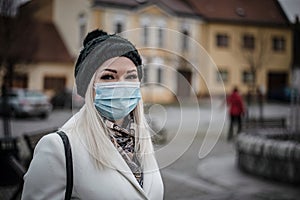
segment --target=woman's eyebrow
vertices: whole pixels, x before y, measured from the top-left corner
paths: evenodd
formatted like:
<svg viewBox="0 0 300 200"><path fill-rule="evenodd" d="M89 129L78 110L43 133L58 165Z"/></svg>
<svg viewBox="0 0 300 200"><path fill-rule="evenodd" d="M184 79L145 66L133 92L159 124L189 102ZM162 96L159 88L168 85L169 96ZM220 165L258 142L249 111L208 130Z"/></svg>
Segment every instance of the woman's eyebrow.
<svg viewBox="0 0 300 200"><path fill-rule="evenodd" d="M128 69L127 74L138 71L135 69L131 70L129 70Z"/></svg>
<svg viewBox="0 0 300 200"><path fill-rule="evenodd" d="M102 71L109 71L115 73L117 73L117 71L112 69L105 69Z"/></svg>

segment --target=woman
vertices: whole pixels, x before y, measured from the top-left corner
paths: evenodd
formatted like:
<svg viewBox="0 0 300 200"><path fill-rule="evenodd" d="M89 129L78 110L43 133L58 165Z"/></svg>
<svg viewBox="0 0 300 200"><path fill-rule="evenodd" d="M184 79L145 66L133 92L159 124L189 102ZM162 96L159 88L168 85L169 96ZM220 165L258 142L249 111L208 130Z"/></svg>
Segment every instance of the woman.
<svg viewBox="0 0 300 200"><path fill-rule="evenodd" d="M116 35L110 35L102 31L96 30L87 35L84 41L84 47L79 56L75 68L75 76L78 94L85 98L85 104L82 109L71 118L61 129L69 137L73 158L73 173L74 183L71 198L88 200L99 199L163 199L163 185L158 167L155 158L150 136L146 128L140 91L140 81L142 77L141 59L136 49L128 40ZM36 147L33 159L27 173L24 177L24 188L22 196L23 200L48 199L64 199L66 184L66 165L63 142L57 134L53 133L43 137Z"/></svg>
<svg viewBox="0 0 300 200"><path fill-rule="evenodd" d="M242 116L244 115L245 111L245 110L242 98L239 93L238 89L239 88L235 86L232 92L228 98L227 99L227 103L229 106L230 122L229 129L227 137L227 141L230 141L232 138L234 134L233 130L235 125L237 125L237 134L241 132L242 126Z"/></svg>

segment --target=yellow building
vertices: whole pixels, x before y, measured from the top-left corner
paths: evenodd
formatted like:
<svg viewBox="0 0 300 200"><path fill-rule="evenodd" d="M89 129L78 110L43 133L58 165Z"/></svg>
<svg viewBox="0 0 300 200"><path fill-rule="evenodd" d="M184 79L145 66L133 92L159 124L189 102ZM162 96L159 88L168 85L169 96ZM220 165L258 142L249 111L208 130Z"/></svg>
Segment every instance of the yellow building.
<svg viewBox="0 0 300 200"><path fill-rule="evenodd" d="M24 40L31 40L27 42L25 47L16 47L25 56L28 62L22 63L17 63L14 70L13 87L18 88L29 88L29 89L42 91L51 97L56 93L61 92L69 88L70 90L73 86L74 81L73 74L73 67L74 59L70 54L53 20L53 1L51 0L37 1L39 0L33 0L21 6L19 11L19 15L29 18L26 22L28 25L22 34L28 34L27 39L25 35Z"/></svg>
<svg viewBox="0 0 300 200"><path fill-rule="evenodd" d="M189 7L184 4L186 3L176 0L177 6L171 7L169 1L157 1L154 3L151 1L95 1L92 10L91 28L99 28L107 31L110 33L120 33L134 43L139 50L143 58L144 67L143 94L144 101L167 103L176 100L176 98L190 98L190 96L197 96L200 92L200 88L201 78L198 72L199 65L198 56L195 52L197 47L188 43L192 42L198 44L201 32L200 26L202 22L201 18Z"/></svg>
<svg viewBox="0 0 300 200"><path fill-rule="evenodd" d="M106 1L98 0L92 5L91 28L100 28L112 33L125 32L124 34L140 48L144 59L146 76L145 84L149 87L145 88L144 97L150 101L171 101L173 96L191 96L193 92L202 96L222 94L224 90L228 92L235 86L239 86L242 92L246 94L251 86L259 89L267 95L282 93L284 88L289 86L290 66L291 62L292 36L288 20L277 1L269 0L262 1L255 0L251 1L231 0L224 1L210 0L192 0L184 1L176 0L168 1L164 0L156 1L147 0L143 1L120 1L116 0ZM199 46L200 44L212 59L213 64ZM185 41L184 34L190 37ZM214 62L217 68L213 67ZM188 42L193 43L188 46Z"/></svg>
<svg viewBox="0 0 300 200"><path fill-rule="evenodd" d="M73 76L73 65L82 45L83 38L90 31L96 28L102 29L110 33L119 33L133 42L142 54L145 74L143 81L143 96L145 101L156 102L171 102L178 98L190 98L194 96L218 95L224 92L224 86L227 93L237 84L243 93L248 92L249 85L254 77L251 71L251 67L256 70L255 86L270 94L281 90L289 84L292 36L287 19L278 2L271 0L258 1L226 0L222 1L214 0L122 0L45 0L41 1L33 0L27 4L31 5L37 2L42 5L38 11L34 13L38 20L51 23L55 29L69 55L69 62L45 62L26 68L28 87L36 89L49 90L45 85L48 79L53 79L53 85L63 82L65 87L72 89L74 81ZM65 82L58 78L64 76Z"/></svg>
<svg viewBox="0 0 300 200"><path fill-rule="evenodd" d="M254 87L259 88L262 92L271 97L275 95L282 95L283 89L289 86L290 82L290 69L292 53L292 32L289 26L289 22L278 2L270 0L260 1L253 0L251 1L230 1L221 1L213 0L209 1L201 0L190 0L189 2L201 13L205 22L201 27L203 32L201 42L218 67L219 72L209 71L210 80L209 87L213 88L212 90L217 92L220 88L220 79L225 85L226 91L229 92L234 86L238 86L244 94L247 93L252 84L253 78L255 83Z"/></svg>

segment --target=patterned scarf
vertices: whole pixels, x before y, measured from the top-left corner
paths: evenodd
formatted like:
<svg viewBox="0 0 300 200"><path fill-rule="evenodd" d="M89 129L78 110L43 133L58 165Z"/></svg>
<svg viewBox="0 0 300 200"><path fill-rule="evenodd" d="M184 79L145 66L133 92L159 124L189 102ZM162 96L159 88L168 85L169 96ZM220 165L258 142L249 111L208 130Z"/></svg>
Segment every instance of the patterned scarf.
<svg viewBox="0 0 300 200"><path fill-rule="evenodd" d="M110 133L110 138L113 144L126 162L137 180L141 187L143 188L143 172L140 163L134 150L135 144L135 124L133 120L133 116L129 115L128 116L124 118L124 121L121 127L110 121L106 119L104 120L107 127L111 130Z"/></svg>

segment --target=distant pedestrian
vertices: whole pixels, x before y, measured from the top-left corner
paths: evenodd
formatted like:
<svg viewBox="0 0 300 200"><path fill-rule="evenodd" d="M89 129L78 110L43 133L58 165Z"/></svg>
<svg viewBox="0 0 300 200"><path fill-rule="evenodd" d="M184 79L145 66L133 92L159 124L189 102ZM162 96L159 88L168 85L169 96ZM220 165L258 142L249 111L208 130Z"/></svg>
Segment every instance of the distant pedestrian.
<svg viewBox="0 0 300 200"><path fill-rule="evenodd" d="M232 138L234 134L234 128L237 124L237 133L240 133L242 128L242 116L244 115L245 111L244 104L241 96L240 95L237 87L234 87L234 88L231 94L227 98L227 103L229 107L230 122L229 129L227 137L227 139L229 142Z"/></svg>
<svg viewBox="0 0 300 200"><path fill-rule="evenodd" d="M140 83L142 76L142 60L137 50L131 42L115 34L111 35L99 30L94 30L87 35L84 41L84 47L79 56L75 68L75 76L78 94L85 98L85 103L79 112L74 115L60 130L66 134L70 141L73 158L73 174L74 182L71 195L72 199L87 199L91 200L106 199L151 199L156 200L163 199L163 183L155 157L150 135L146 123L143 111L143 103L141 98ZM66 188L66 167L64 145L58 134L52 133L42 138L37 145L28 171L24 178L25 182L22 196L22 200L36 200L47 199L60 200L64 199Z"/></svg>

